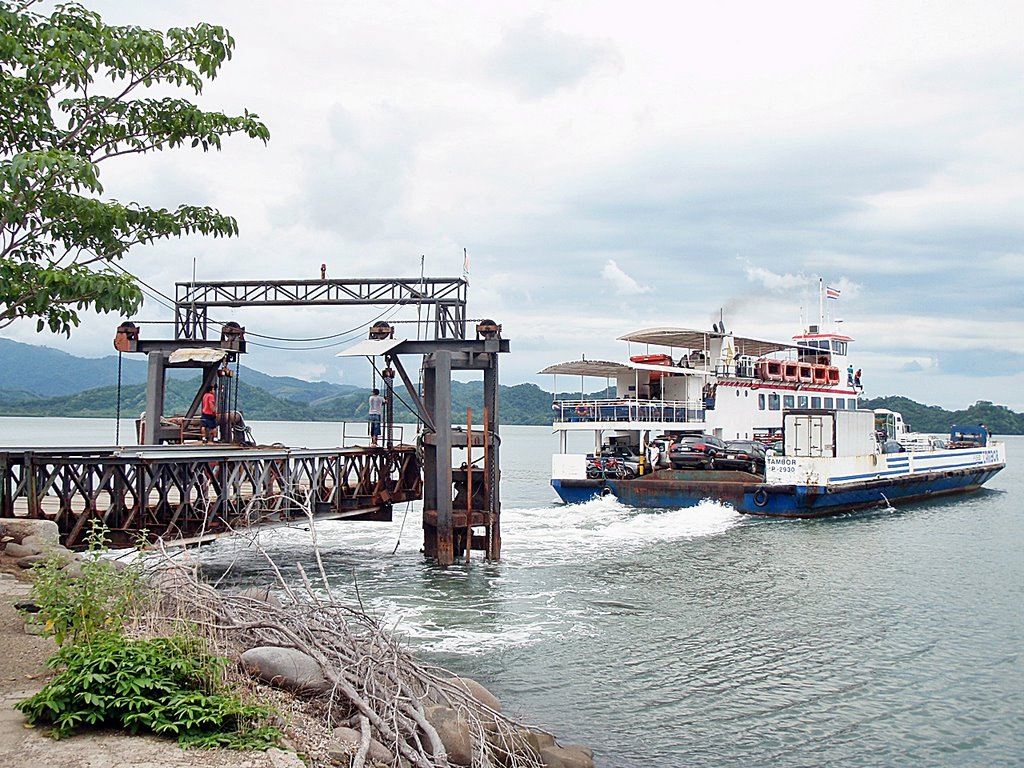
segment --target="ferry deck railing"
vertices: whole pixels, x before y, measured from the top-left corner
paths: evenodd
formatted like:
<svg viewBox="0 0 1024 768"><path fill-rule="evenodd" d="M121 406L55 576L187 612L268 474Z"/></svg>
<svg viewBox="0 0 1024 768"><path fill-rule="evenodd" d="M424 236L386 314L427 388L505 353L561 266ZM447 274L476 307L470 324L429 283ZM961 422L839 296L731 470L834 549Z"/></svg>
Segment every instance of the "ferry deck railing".
<svg viewBox="0 0 1024 768"><path fill-rule="evenodd" d="M558 400L553 403L552 409L554 422L593 422L597 423L612 422L674 422L679 423L704 422L706 409L704 402L691 400L683 401L615 399L599 399L595 400Z"/></svg>

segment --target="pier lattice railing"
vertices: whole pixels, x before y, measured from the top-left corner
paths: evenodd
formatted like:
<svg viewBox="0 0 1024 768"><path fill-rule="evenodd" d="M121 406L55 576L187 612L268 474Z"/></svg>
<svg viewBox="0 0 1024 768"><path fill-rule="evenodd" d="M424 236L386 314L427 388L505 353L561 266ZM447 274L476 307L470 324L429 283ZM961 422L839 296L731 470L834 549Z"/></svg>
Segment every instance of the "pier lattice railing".
<svg viewBox="0 0 1024 768"><path fill-rule="evenodd" d="M171 448L21 449L0 451L0 517L26 517L51 519L58 524L64 545L81 548L91 520L101 521L110 529L115 547L134 544L143 532L151 540L192 539L219 535L233 529L286 522L306 515L307 504L319 518L369 517L389 520L393 504L422 498L420 462L412 446L397 446L388 450L338 449L271 449Z"/></svg>

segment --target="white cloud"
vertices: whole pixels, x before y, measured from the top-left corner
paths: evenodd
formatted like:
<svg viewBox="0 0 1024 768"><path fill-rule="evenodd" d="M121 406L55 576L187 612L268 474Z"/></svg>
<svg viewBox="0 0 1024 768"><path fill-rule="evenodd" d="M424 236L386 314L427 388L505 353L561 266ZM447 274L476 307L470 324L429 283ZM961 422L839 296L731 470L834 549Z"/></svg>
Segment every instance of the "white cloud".
<svg viewBox="0 0 1024 768"><path fill-rule="evenodd" d="M756 283L765 289L772 292L790 292L818 283L818 278L800 273L796 274L778 274L766 268L748 265L743 268L748 281Z"/></svg>
<svg viewBox="0 0 1024 768"><path fill-rule="evenodd" d="M515 21L505 28L501 42L491 56L487 71L498 80L510 83L524 100L542 98L563 89L572 88L589 76L604 69L617 70L623 65L619 53L608 41L589 40L581 36L567 34L552 28L547 19L540 15Z"/></svg>
<svg viewBox="0 0 1024 768"><path fill-rule="evenodd" d="M501 322L514 352L501 364L504 383L520 383L548 364L582 354L612 358L623 352L613 338L653 322L707 326L721 314L736 332L786 339L818 304L818 278L843 291L836 306L875 392L914 393L957 407L981 398L1024 410L1023 375L1005 366L993 377L956 363L950 352L1005 349L1007 339L1024 339L1024 257L1022 112L1017 74L1024 69L1024 4L1014 0L922 5L915 0L854 0L840 5L800 0L669 6L652 0L482 3L471 0L334 3L308 0L300 16L287 4L250 0L162 3L89 0L108 22L165 28L207 21L228 27L237 41L235 56L199 98L206 109L258 112L272 130L269 147L231 136L220 153L176 152L113 161L102 173L108 197L170 207L182 202L213 205L238 218L241 236L228 241L192 237L133 250L123 265L167 295L196 268L200 279L285 279L316 275L325 261L332 277L417 276L423 255L428 276L459 275L465 247L472 261L469 314ZM265 335L306 338L342 332L376 316L381 308L223 311ZM253 347L245 362L272 374L344 373L354 383L369 377L334 360L335 348L289 352ZM70 341L34 334L34 323L8 327L3 335L90 356L107 355L118 318L88 316ZM148 300L141 319L170 321L171 312Z"/></svg>
<svg viewBox="0 0 1024 768"><path fill-rule="evenodd" d="M625 296L630 296L651 292L650 286L642 285L620 268L615 260L609 259L605 264L602 270L601 275L606 282L610 283L617 294Z"/></svg>

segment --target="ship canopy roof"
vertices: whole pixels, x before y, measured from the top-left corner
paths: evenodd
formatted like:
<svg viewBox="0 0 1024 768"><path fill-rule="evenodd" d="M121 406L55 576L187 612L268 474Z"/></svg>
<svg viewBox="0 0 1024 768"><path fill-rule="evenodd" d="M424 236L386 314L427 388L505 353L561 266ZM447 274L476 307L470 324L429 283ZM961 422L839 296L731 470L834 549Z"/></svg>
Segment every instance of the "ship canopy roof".
<svg viewBox="0 0 1024 768"><path fill-rule="evenodd" d="M622 363L597 360L584 360L565 362L549 366L539 372L539 374L561 374L603 377L611 377L634 369L635 366L626 365Z"/></svg>
<svg viewBox="0 0 1024 768"><path fill-rule="evenodd" d="M673 327L655 327L630 332L618 338L623 341L693 350L705 349L712 339L731 338L735 354L759 357L778 351L794 349L813 349L808 345L791 342L762 339L750 337L737 336L727 332Z"/></svg>
<svg viewBox="0 0 1024 768"><path fill-rule="evenodd" d="M666 374L674 374L696 376L712 376L710 372L649 363L630 362L624 363L584 359L551 365L537 373L542 374L559 374L600 377L615 377L622 373L633 372L640 370L651 371Z"/></svg>

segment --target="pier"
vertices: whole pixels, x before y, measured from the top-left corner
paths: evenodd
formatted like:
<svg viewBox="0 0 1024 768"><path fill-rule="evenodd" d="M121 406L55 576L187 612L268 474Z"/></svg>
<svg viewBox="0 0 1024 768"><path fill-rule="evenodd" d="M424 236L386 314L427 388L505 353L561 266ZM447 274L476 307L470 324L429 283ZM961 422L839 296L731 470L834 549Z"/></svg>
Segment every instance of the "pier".
<svg viewBox="0 0 1024 768"><path fill-rule="evenodd" d="M360 448L338 449L251 448L190 446L139 446L108 448L6 448L0 451L0 517L46 518L57 523L63 543L70 548L82 548L92 520L107 526L114 546L125 547L158 541L188 543L206 540L240 530L310 519L391 520L393 504L417 500L423 495L420 466L413 446L394 446L386 451Z"/></svg>
<svg viewBox="0 0 1024 768"><path fill-rule="evenodd" d="M139 418L138 446L107 448L0 448L0 517L25 516L55 520L66 547L83 547L91 520L103 521L119 546L137 543L138 539L195 542L241 529L286 523L310 516L314 519L391 520L393 504L423 499L424 554L444 567L476 550L492 561L501 558L498 357L510 349L499 324L489 319L475 321L473 338L467 334L466 299L468 284L464 278L412 278L222 281L177 283L174 339L148 339L145 329L128 320L118 327L113 344L120 354L144 354L148 361L145 415ZM392 325L380 321L369 328L368 338L339 354L367 358L384 399L380 445L319 449L252 446L238 404L232 400L231 368L246 351L245 328L234 322L220 323L210 317L211 308L226 307L357 305L378 307L382 304L414 307L418 320L407 326L417 338L400 338ZM483 412L455 427L451 405L452 371L473 371L483 376ZM176 368L200 369L200 386L186 413L168 416L164 411L167 371ZM219 441L208 446L194 442L202 396L211 386L216 391ZM408 405L422 426L415 445L396 441L393 409L396 396ZM408 371L420 372L416 382Z"/></svg>

